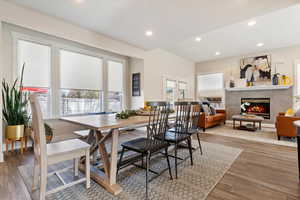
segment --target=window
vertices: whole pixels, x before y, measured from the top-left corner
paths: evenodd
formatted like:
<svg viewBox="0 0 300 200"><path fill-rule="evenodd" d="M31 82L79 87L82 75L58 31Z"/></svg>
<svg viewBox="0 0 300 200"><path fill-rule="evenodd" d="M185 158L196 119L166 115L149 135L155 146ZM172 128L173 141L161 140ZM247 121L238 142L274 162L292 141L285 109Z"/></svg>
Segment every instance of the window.
<svg viewBox="0 0 300 200"><path fill-rule="evenodd" d="M122 110L123 106L123 63L119 62L112 61L108 61L108 102L107 100L108 111L113 112L117 112Z"/></svg>
<svg viewBox="0 0 300 200"><path fill-rule="evenodd" d="M216 90L220 90L224 88L223 78L223 74L221 73L215 73L213 74L199 75L198 78L198 91L205 91Z"/></svg>
<svg viewBox="0 0 300 200"><path fill-rule="evenodd" d="M179 84L178 88L179 94L178 98L181 99L186 99L187 97L187 83L185 82L180 81Z"/></svg>
<svg viewBox="0 0 300 200"><path fill-rule="evenodd" d="M64 50L60 50L60 74L61 96L60 100L61 112L62 116L63 115L85 114L90 113L98 113L103 111L103 103L102 70L102 59L82 54Z"/></svg>
<svg viewBox="0 0 300 200"><path fill-rule="evenodd" d="M51 48L48 46L36 43L26 41L22 40L17 40L17 68L20 76L23 64L25 64L24 72L23 85L23 90L30 93L35 92L39 92L39 99L41 106L41 108L44 118L50 118L50 105L49 96L51 88L50 89L50 84ZM30 112L30 108L28 104L29 113Z"/></svg>
<svg viewBox="0 0 300 200"><path fill-rule="evenodd" d="M177 86L177 81L173 80L166 79L166 83L164 84L166 84L165 91L166 101L170 102L172 108L172 105L173 107L175 101L177 100L176 96L177 96L176 90Z"/></svg>

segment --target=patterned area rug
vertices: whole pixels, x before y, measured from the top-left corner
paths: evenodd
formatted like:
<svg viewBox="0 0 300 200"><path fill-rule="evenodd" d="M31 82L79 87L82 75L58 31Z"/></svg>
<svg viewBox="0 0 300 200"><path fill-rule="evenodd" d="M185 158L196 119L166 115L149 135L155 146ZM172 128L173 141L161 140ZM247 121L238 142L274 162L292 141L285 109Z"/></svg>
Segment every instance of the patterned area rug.
<svg viewBox="0 0 300 200"><path fill-rule="evenodd" d="M204 200L223 176L237 158L242 151L241 149L234 148L212 143L202 142L203 153L202 157L198 149L193 152L194 162L193 166L190 165L190 159L187 159L180 164L178 170L178 179L170 180L169 177L168 171L166 171L160 176L152 180L149 185L150 193L150 199L175 200ZM108 199L129 200L138 200L145 199L145 171L135 167L128 167L120 170L118 177L118 183L122 186L123 190L118 196L113 196L96 183L91 180L91 187L86 191L84 183L76 185L61 191L47 196L47 200L104 200ZM29 192L32 184L32 174L33 168L30 164L18 167L27 188ZM167 164L165 158L160 155L158 155L151 159L150 165L152 170L159 171L166 168ZM48 178L47 188L55 187L59 182L52 176ZM179 155L181 157L185 157L189 155L187 149L181 149ZM71 170L66 172L64 178L69 179L73 174ZM37 199L38 190L32 194L32 199ZM174 159L170 158L172 169L174 168ZM50 170L54 170L57 166L52 166ZM194 141L193 141L193 147L198 144ZM70 163L65 163L65 165L69 165ZM173 176L175 172L173 171Z"/></svg>

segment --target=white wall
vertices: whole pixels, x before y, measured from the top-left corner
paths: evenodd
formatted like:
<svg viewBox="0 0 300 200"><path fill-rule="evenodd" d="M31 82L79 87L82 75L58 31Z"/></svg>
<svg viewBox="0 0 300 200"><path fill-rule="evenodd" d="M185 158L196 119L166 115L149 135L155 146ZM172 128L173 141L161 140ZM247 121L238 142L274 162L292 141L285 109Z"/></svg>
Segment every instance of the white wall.
<svg viewBox="0 0 300 200"><path fill-rule="evenodd" d="M2 69L4 68L3 63L3 45L2 28L2 23L0 23L0 79L2 82L3 76L3 71ZM2 139L2 134L3 130L2 125L2 109L1 109L0 116L0 162L3 162L3 158L2 145L3 140ZM0 98L0 108L3 108L2 107L2 98ZM0 86L1 89L3 87L1 86Z"/></svg>
<svg viewBox="0 0 300 200"><path fill-rule="evenodd" d="M142 59L134 58L130 58L129 61L129 80L130 78L129 85L130 95L129 99L130 105L130 109L138 109L144 106L144 60ZM141 86L140 84L141 90L141 96L132 96L132 74L135 73L140 73L141 75Z"/></svg>
<svg viewBox="0 0 300 200"><path fill-rule="evenodd" d="M211 61L205 62L201 62L196 64L196 74L203 74L208 73L223 72L225 81L228 81L230 77L230 73L232 73L235 79L238 79L240 74L239 68L240 64L240 59L244 57L256 56L266 54L271 54L272 70L272 76L275 71L275 63L284 63L277 66L277 73L284 74L289 75L287 76L293 77L294 73L294 68L295 60L300 59L300 46L291 47L272 50L253 54L222 59Z"/></svg>
<svg viewBox="0 0 300 200"><path fill-rule="evenodd" d="M195 63L161 49L156 49L151 51L146 52L145 56L144 65L144 90L145 100L163 100L163 77L170 77L187 82L188 84L188 94L187 98L194 98L195 70Z"/></svg>

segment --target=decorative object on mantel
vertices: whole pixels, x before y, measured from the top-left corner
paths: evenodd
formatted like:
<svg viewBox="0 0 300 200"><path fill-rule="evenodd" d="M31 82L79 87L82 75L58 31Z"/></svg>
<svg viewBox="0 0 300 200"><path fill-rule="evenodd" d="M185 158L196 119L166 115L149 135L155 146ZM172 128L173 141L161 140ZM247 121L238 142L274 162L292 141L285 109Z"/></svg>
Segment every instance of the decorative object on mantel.
<svg viewBox="0 0 300 200"><path fill-rule="evenodd" d="M280 85L291 85L292 83L292 82L291 78L286 75L282 75L280 79Z"/></svg>
<svg viewBox="0 0 300 200"><path fill-rule="evenodd" d="M232 88L236 87L235 86L234 78L232 74L232 73L231 71L230 78L229 87Z"/></svg>
<svg viewBox="0 0 300 200"><path fill-rule="evenodd" d="M243 79L245 78L247 81L247 85L245 86L254 86L256 81L257 82L263 82L270 81L271 79L271 56L269 55L261 55L263 56L250 57L241 59L240 68L240 78Z"/></svg>
<svg viewBox="0 0 300 200"><path fill-rule="evenodd" d="M23 78L25 62L22 67L21 77L18 87L17 85L18 79L16 79L11 87L4 78L2 85L3 86L2 93L3 108L2 111L4 119L7 125L6 127L5 134L6 152L8 152L8 145L11 144L12 150L13 152L14 148L14 144L17 140L21 142L21 153L23 153L23 147L25 143L25 139L24 130L28 123L29 119L26 108L28 102L26 93L24 93L22 89L23 83Z"/></svg>
<svg viewBox="0 0 300 200"><path fill-rule="evenodd" d="M275 85L279 85L279 79L280 73L277 73L277 69L278 65L283 64L285 63L283 62L276 62L275 65L275 72L272 79L272 84Z"/></svg>

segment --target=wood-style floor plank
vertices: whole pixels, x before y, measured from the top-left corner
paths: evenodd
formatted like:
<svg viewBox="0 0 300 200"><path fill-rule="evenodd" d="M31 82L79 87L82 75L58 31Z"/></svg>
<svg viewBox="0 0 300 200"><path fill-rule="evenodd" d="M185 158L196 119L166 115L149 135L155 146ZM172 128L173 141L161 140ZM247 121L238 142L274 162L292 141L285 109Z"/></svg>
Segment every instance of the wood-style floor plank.
<svg viewBox="0 0 300 200"><path fill-rule="evenodd" d="M222 199L226 200L233 199L258 200L277 200L300 199L300 185L298 177L297 154L296 148L249 141L235 138L219 136L207 134L203 134L202 139L203 141L212 142L224 145L243 149L243 151L212 192L208 195L208 200Z"/></svg>

